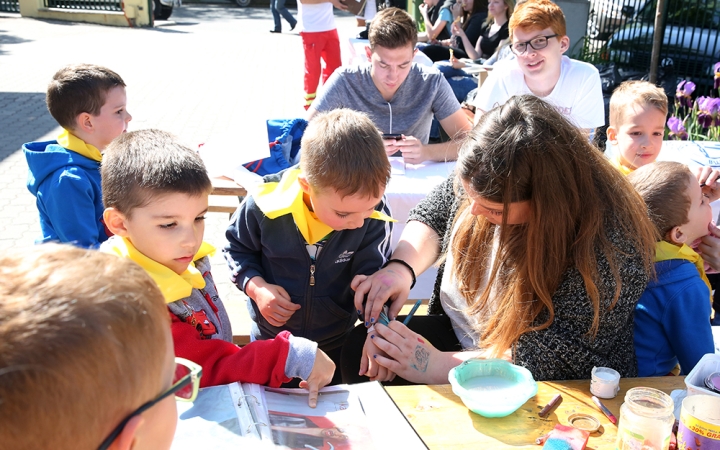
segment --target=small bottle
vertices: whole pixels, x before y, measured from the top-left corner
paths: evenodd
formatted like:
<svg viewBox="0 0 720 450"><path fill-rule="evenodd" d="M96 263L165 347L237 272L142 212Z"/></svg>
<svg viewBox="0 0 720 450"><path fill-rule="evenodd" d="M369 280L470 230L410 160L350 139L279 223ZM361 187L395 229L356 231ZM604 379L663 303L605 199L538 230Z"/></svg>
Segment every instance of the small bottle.
<svg viewBox="0 0 720 450"><path fill-rule="evenodd" d="M628 390L625 396L625 401L621 407L616 450L630 450L643 449L652 450L665 450L669 448L673 425L675 420L673 413L674 403L671 397L660 390L644 387L639 387Z"/></svg>

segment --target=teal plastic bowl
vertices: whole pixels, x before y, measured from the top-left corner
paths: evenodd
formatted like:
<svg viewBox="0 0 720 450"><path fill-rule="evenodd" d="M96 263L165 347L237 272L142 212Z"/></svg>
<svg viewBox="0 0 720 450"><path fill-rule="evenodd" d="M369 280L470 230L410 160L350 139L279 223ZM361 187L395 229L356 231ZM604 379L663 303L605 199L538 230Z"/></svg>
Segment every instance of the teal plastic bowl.
<svg viewBox="0 0 720 450"><path fill-rule="evenodd" d="M504 417L514 412L537 393L537 384L529 370L500 359L471 359L450 370L448 378L454 392L470 410L485 417Z"/></svg>

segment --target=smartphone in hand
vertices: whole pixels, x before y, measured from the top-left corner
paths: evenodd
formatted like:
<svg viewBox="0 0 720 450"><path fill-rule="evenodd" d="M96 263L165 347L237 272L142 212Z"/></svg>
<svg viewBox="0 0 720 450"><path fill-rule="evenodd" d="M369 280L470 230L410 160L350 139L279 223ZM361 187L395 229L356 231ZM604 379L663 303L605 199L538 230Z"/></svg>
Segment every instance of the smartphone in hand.
<svg viewBox="0 0 720 450"><path fill-rule="evenodd" d="M395 140L401 140L402 138L402 134L382 134L382 138L384 139Z"/></svg>

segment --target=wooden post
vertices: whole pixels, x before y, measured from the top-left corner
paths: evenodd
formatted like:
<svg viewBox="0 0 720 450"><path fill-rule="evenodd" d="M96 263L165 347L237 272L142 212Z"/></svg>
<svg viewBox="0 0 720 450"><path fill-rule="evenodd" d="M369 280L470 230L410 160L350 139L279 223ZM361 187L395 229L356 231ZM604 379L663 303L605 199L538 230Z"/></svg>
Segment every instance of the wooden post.
<svg viewBox="0 0 720 450"><path fill-rule="evenodd" d="M658 0L656 10L654 26L653 45L652 44L649 80L652 84L657 82L657 73L659 64L660 48L662 44L664 35L663 12L665 8L665 0Z"/></svg>

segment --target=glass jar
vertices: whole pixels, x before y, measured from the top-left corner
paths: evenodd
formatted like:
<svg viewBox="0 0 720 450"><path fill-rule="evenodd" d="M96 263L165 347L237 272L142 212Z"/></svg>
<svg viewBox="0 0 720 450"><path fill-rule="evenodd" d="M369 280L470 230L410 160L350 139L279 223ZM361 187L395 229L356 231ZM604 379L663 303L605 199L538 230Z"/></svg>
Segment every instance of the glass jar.
<svg viewBox="0 0 720 450"><path fill-rule="evenodd" d="M675 419L673 414L674 403L671 397L660 390L644 387L639 387L628 390L625 396L625 401L621 407L616 450L667 450L669 447L672 429Z"/></svg>

